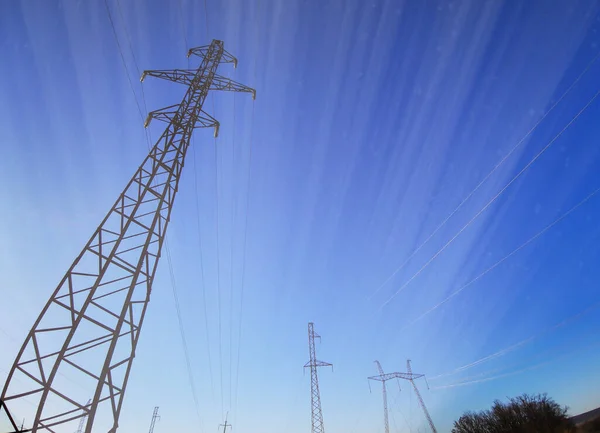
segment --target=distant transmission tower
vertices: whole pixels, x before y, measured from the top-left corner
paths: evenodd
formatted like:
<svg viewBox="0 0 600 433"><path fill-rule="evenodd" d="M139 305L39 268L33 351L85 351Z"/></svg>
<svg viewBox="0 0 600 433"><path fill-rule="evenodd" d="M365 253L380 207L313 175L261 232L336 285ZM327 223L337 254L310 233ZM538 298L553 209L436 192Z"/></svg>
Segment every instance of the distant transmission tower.
<svg viewBox="0 0 600 433"><path fill-rule="evenodd" d="M407 360L407 373L399 373L399 378L401 379L408 380L412 385L421 407L423 411L433 433L437 433L437 431L432 420L414 380L422 377L425 378L425 374L414 374L411 367L410 360Z"/></svg>
<svg viewBox="0 0 600 433"><path fill-rule="evenodd" d="M87 414L80 419L79 425L77 431L77 433L83 433L87 419ZM89 406L91 402L91 399L87 401L86 407L90 407Z"/></svg>
<svg viewBox="0 0 600 433"><path fill-rule="evenodd" d="M166 122L167 127L58 285L32 327L13 364L0 397L0 416L5 413L13 432L55 432L60 424L60 431L72 431L82 417L88 417L84 433L116 432L127 384L173 205L193 130L199 127L214 127L216 135L220 123L202 109L210 90L223 90L255 94L255 90L216 74L218 66L223 63L237 64L237 60L224 50L223 41L213 40L210 45L191 49L188 54L202 58L197 70L167 70L145 71L142 77L152 76L184 84L188 88L181 103L149 113L146 126L152 118ZM20 418L26 413L30 427L21 430L16 423L17 413ZM77 383L85 392L80 392L71 382ZM84 404L91 394L93 399L89 405Z"/></svg>
<svg viewBox="0 0 600 433"><path fill-rule="evenodd" d="M407 359L407 372L403 373L397 372L385 374L382 369L378 361L374 361L377 363L380 374L379 376L372 376L367 379L376 380L383 382L384 400L384 416L386 431L387 433L389 429L389 425L387 417L387 398L385 384L386 381L392 379L400 379L407 380L411 383L419 401L419 403L423 411L433 433L437 433L437 431L414 380L420 378L425 378L425 374L417 374L413 373L410 363L411 361Z"/></svg>
<svg viewBox="0 0 600 433"><path fill-rule="evenodd" d="M315 342L315 338L321 338L314 330L314 325L311 321L308 325L309 353L310 359L303 367L310 367L311 377L311 409L312 433L324 433L324 428L319 389L317 368L325 366L332 366L332 364L317 360L316 355Z"/></svg>
<svg viewBox="0 0 600 433"><path fill-rule="evenodd" d="M153 415L151 421L149 432L149 433L153 433L154 431L155 425L157 420L160 420L160 415L158 414L159 408L158 406L154 408Z"/></svg>
<svg viewBox="0 0 600 433"><path fill-rule="evenodd" d="M229 427L230 429L232 426L230 423L229 425L227 421L228 417L228 412L226 416L225 422L224 424L220 424L219 427L223 427L223 433L226 433L226 429Z"/></svg>
<svg viewBox="0 0 600 433"><path fill-rule="evenodd" d="M379 374L378 376L374 376L368 377L369 380L373 380L382 382L383 399L384 417L384 427L385 433L389 433L389 426L388 409L387 396L386 381L398 378L397 373L385 374L378 360L374 361L377 366Z"/></svg>

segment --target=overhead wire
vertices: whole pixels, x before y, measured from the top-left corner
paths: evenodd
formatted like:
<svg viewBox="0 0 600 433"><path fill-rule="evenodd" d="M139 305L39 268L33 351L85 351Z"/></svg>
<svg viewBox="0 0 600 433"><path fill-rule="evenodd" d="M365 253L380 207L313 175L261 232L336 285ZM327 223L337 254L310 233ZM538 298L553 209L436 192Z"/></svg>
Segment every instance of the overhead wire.
<svg viewBox="0 0 600 433"><path fill-rule="evenodd" d="M386 301L381 305L380 309L387 305L405 288L417 277L457 238L486 210L518 179L551 147L554 143L581 115L596 99L600 93L600 89L594 95L577 113L537 154L491 199L448 241L415 273Z"/></svg>
<svg viewBox="0 0 600 433"><path fill-rule="evenodd" d="M231 180L231 221L230 244L230 270L229 307L229 315L230 319L229 326L229 378L228 382L229 386L229 407L232 408L232 384L233 378L232 374L233 354L233 319L234 277L234 243L235 225L236 203L235 185L233 173L235 173L235 141L236 119L236 92L233 92L233 122L232 137Z"/></svg>
<svg viewBox="0 0 600 433"><path fill-rule="evenodd" d="M544 361L533 365L524 367L516 371L512 371L478 379L476 378L495 372L509 369L507 368L497 369L490 372L478 374L457 382L445 385L442 385L431 388L433 390L445 389L487 382L520 374L524 372L533 370L552 363L567 356L572 356L573 354L597 345L599 341L593 340L588 344L567 352L561 351L559 355L547 360L547 356L543 356ZM533 358L541 358L537 356Z"/></svg>
<svg viewBox="0 0 600 433"><path fill-rule="evenodd" d="M126 22L123 15L120 0L116 0L117 5L117 9L119 13L120 18L123 23L124 32L125 32L135 68L139 78L142 74L141 68L140 69L134 52L130 34L127 28ZM144 108L144 112L147 116L148 112L143 83L140 83L140 87L141 91L142 101Z"/></svg>
<svg viewBox="0 0 600 433"><path fill-rule="evenodd" d="M110 9L108 5L108 1L104 0L104 2L108 17L111 25L112 31L116 41L123 66L124 66L128 82L132 93L133 93L135 102L137 106L139 114L143 124L145 119L135 91L133 84L131 80L129 69L126 62L123 52L116 30Z"/></svg>
<svg viewBox="0 0 600 433"><path fill-rule="evenodd" d="M221 408L222 416L224 416L224 404L223 381L223 364L222 341L222 305L221 298L222 296L220 272L221 274L220 253L220 236L219 221L220 217L219 204L219 194L220 190L219 173L223 171L219 169L219 156L221 156L221 163L222 161L222 156L218 149L217 143L215 138L215 191L215 197L216 217L215 221L216 227L216 247L217 269L217 290L218 312L218 335L219 357L220 385L220 390ZM214 106L214 97L213 99L213 108Z"/></svg>
<svg viewBox="0 0 600 433"><path fill-rule="evenodd" d="M199 252L199 268L201 280L202 294L205 324L205 328L206 346L212 395L214 396L214 383L212 367L212 358L210 346L209 326L208 317L208 312L206 294L206 281L204 269L203 248L201 229L200 212L197 169L196 154L195 146L193 146L194 169L195 200L197 219L198 242Z"/></svg>
<svg viewBox="0 0 600 433"><path fill-rule="evenodd" d="M224 417L224 404L223 381L223 365L222 342L222 315L221 296L220 259L219 220L220 216L219 207L219 183L218 179L219 175L218 160L219 153L217 143L217 137L214 138L215 158L215 194L216 216L216 227L217 282L218 322L218 335L219 357L220 392L221 406L221 416ZM204 2L206 36L209 40L209 30L208 9L206 0ZM215 103L214 94L211 94L212 105L213 109L213 115L216 116Z"/></svg>
<svg viewBox="0 0 600 433"><path fill-rule="evenodd" d="M405 267L408 263L440 230L462 207L496 171L525 141L539 126L547 117L565 98L572 90L600 57L600 50L586 66L583 70L571 84L562 94L526 133L500 160L467 195L459 204L433 231L392 273L369 297L369 301L374 296L393 278Z"/></svg>
<svg viewBox="0 0 600 433"><path fill-rule="evenodd" d="M539 338L581 318L592 311L600 307L600 302L598 302L572 316L565 319L527 338L479 359L454 369L451 371L433 376L428 379L432 380L436 380L440 378L447 377L455 374L460 373L489 361L496 359L523 347Z"/></svg>
<svg viewBox="0 0 600 433"><path fill-rule="evenodd" d="M199 408L199 403L195 386L187 342L185 334L175 279L170 250L168 243L168 237L165 233L165 247L170 276L171 286L174 298L185 360L193 399L198 422L201 423L201 418ZM145 121L140 104L131 79L129 71L117 33L107 0L104 2L114 36L127 77L131 91L134 97L142 122ZM119 11L129 43L129 45L137 72L141 74L131 42L131 39L127 30L121 9L119 0L117 2ZM147 128L144 128L147 144L149 149L152 147L150 133ZM148 112L142 84L142 89L141 93L145 111Z"/></svg>
<svg viewBox="0 0 600 433"><path fill-rule="evenodd" d="M199 408L199 402L196 390L195 382L192 368L190 358L181 311L172 261L171 255L167 239L165 239L165 246L169 270L172 292L174 296L180 334L183 346L189 382L192 393L196 413L199 421L201 421L201 418Z"/></svg>
<svg viewBox="0 0 600 433"><path fill-rule="evenodd" d="M246 184L247 188L244 217L243 234L242 257L241 287L240 290L240 305L238 327L238 345L236 367L236 373L234 393L234 404L236 408L239 388L239 376L241 355L244 303L244 299L246 280L246 266L247 244L248 218L250 206L252 163L254 136L255 110L255 102L253 99L252 106L252 111L250 127L248 167ZM260 1L257 1L256 14L256 23L255 27L257 41L259 37L259 31L258 20L260 9ZM258 62L255 55L253 71L253 77L254 83L256 83Z"/></svg>
<svg viewBox="0 0 600 433"><path fill-rule="evenodd" d="M182 26L183 38L184 38L185 48L187 50L191 48L188 43L186 25L185 27L184 15L183 11L182 0L178 0L178 6L180 18ZM189 56L188 58L188 66L189 64Z"/></svg>
<svg viewBox="0 0 600 433"><path fill-rule="evenodd" d="M192 146L193 156L194 181L195 195L196 218L198 237L199 259L199 266L201 285L205 331L205 339L211 390L211 394L214 398L214 378L212 366L212 354L210 342L210 334L208 316L208 310L206 294L206 281L204 269L203 246L201 229L200 208L199 198L197 160L196 151L196 145ZM186 50L191 48L188 41L184 17L182 0L178 0L178 6L183 38ZM190 58L188 55L187 60L188 69L190 69ZM194 135L194 144L196 143Z"/></svg>
<svg viewBox="0 0 600 433"><path fill-rule="evenodd" d="M209 26L208 13L207 0L204 0L205 21L205 25L206 33L207 40L209 40Z"/></svg>
<svg viewBox="0 0 600 433"><path fill-rule="evenodd" d="M597 194L600 190L600 188L598 188L591 193L566 212L545 227L516 248L489 267L472 279L453 292L443 300L435 305L402 328L401 331L414 324L446 303L451 299L456 296L505 261L534 241L563 220Z"/></svg>

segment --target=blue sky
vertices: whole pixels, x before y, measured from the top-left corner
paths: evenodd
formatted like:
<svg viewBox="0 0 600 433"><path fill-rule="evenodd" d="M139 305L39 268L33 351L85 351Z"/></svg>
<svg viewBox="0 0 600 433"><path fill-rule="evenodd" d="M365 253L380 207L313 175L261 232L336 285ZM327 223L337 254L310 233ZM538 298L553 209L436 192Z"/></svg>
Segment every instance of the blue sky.
<svg viewBox="0 0 600 433"><path fill-rule="evenodd" d="M311 320L323 338L317 355L336 367L319 371L326 430L356 433L383 431L379 387L366 384L378 358L386 371L403 371L409 357L415 371L427 374L431 390L420 382L422 394L440 431L447 431L463 411L486 408L495 399L527 392L547 392L574 414L600 406L598 277L600 193L591 196L600 186L600 98L593 99L600 87L600 21L600 2L398 1L380 2L210 1L130 1L108 1L126 70L103 2L0 1L0 184L3 223L0 228L0 379L2 383L25 335L53 289L145 155L148 147L139 113L179 102L184 89L176 84L149 79L140 85L137 69L187 68L186 49L220 38L240 62L237 71L226 65L219 72L258 89L255 103L248 95L215 94L206 109L222 122L216 145L209 130L196 131L167 234L198 406L192 395L167 261L160 264L121 419L122 432L147 429L154 406L160 406L161 419L155 431L215 431L227 412L236 432L310 430L310 379L301 369L308 357L306 325ZM426 431L426 423L408 386L390 384L391 423L393 431ZM158 121L149 128L154 139L162 127ZM456 290L462 291L424 316ZM484 178L485 182L456 210Z"/></svg>

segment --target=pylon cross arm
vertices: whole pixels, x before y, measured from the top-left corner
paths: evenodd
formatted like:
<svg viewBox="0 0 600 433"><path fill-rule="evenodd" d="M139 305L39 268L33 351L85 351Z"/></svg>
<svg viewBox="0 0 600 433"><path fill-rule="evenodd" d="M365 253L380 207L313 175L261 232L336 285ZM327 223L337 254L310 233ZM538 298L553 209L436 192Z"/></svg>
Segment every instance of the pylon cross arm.
<svg viewBox="0 0 600 433"><path fill-rule="evenodd" d="M233 64L236 69L238 61L237 58L230 54L230 53L223 49L222 53L219 60L219 64L229 63ZM187 54L188 58L192 55L198 56L204 58L207 54L209 50L210 46L203 46L190 49Z"/></svg>
<svg viewBox="0 0 600 433"><path fill-rule="evenodd" d="M196 70L191 70L174 69L170 70L147 70L143 72L140 81L143 82L147 76L163 79L183 84L190 85L196 76Z"/></svg>
<svg viewBox="0 0 600 433"><path fill-rule="evenodd" d="M386 373L388 374L383 374L375 376L368 377L368 379L373 380L384 382L388 380L389 380L397 378L402 378L400 373Z"/></svg>
<svg viewBox="0 0 600 433"><path fill-rule="evenodd" d="M304 366L305 368L310 367L324 367L329 366L333 367L333 364L321 361L315 360L315 361L311 363L310 361L305 364Z"/></svg>
<svg viewBox="0 0 600 433"><path fill-rule="evenodd" d="M144 123L144 127L148 127L152 119L156 119L164 122L178 124L183 122L176 118L178 114L177 108L179 107L179 103L171 106L156 110L148 113L148 115ZM215 129L214 136L217 137L219 132L220 122L203 110L200 110L199 114L194 114L190 115L190 118L193 128L205 128L214 127Z"/></svg>
<svg viewBox="0 0 600 433"><path fill-rule="evenodd" d="M235 81L224 77L217 74L215 74L212 80L210 90L231 91L236 92L240 92L251 93L254 99L256 99L256 90Z"/></svg>

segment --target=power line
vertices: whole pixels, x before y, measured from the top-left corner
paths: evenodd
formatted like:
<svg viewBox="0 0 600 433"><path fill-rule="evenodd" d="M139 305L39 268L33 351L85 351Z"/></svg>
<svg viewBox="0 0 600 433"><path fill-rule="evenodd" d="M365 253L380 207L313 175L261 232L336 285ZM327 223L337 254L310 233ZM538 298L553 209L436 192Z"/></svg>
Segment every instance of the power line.
<svg viewBox="0 0 600 433"><path fill-rule="evenodd" d="M231 220L230 243L230 266L229 315L230 319L229 326L229 401L229 407L232 408L232 388L233 376L232 372L233 356L233 310L234 286L233 282L234 268L234 241L235 225L236 203L235 184L233 180L233 174L235 171L235 151L236 107L235 103L236 99L234 93L233 98L233 121L234 127L232 130L232 147L231 170L232 175L231 186Z"/></svg>
<svg viewBox="0 0 600 433"><path fill-rule="evenodd" d="M123 26L127 39L131 54L133 59L134 65L139 76L141 77L141 71L137 62L133 48L130 35L127 29L126 22L123 15L120 0L116 0L117 5L117 9L122 22L123 22Z"/></svg>
<svg viewBox="0 0 600 433"><path fill-rule="evenodd" d="M560 97L558 98L544 114L511 149L492 169L460 203L434 230L404 261L369 297L370 300L376 294L400 271L405 267L408 263L433 237L462 207L490 177L525 141L538 127L543 121L570 92L596 61L600 56L600 52L598 52L579 75Z"/></svg>
<svg viewBox="0 0 600 433"><path fill-rule="evenodd" d="M207 0L204 0L204 7L205 17L205 21L206 37L208 41L209 39L209 24L208 15Z"/></svg>
<svg viewBox="0 0 600 433"><path fill-rule="evenodd" d="M524 372L533 370L552 363L567 356L572 356L573 353L576 353L594 346L598 344L598 341L594 340L586 345L567 352L561 351L559 355L549 359L545 356L551 351L546 351L543 356L535 356L529 359L539 358L543 358L544 361L533 365L524 367L516 371L509 372L487 377L483 377L482 379L477 379L477 377L485 376L491 373L502 371L518 366L522 366L523 364L516 365L506 368L497 369L490 372L486 372L473 376L471 376L458 382L446 385L430 388L434 390L452 388L456 387L477 384L495 380L520 374Z"/></svg>
<svg viewBox="0 0 600 433"><path fill-rule="evenodd" d="M193 372L191 365L188 347L183 322L177 290L176 283L168 240L165 240L165 246L169 270L172 291L175 302L176 310L178 321L179 329L185 357L187 371L193 398L195 405L195 410L200 424L201 420L199 409L199 403L196 390Z"/></svg>
<svg viewBox="0 0 600 433"><path fill-rule="evenodd" d="M182 3L182 0L178 0L178 7L181 21L182 27L183 36L185 44L185 50L189 49L189 47L187 37L187 33L184 18Z"/></svg>
<svg viewBox="0 0 600 433"><path fill-rule="evenodd" d="M168 263L172 292L174 297L181 338L184 351L185 360L197 417L199 422L201 422L199 407L199 402L197 397L189 353L177 291L176 283L169 245L168 244L168 238L165 234L165 247L167 254ZM130 75L112 17L106 0L105 4L107 12L113 32L133 95L143 123L145 119L141 112L141 108L131 80ZM130 36L126 26L120 3L120 0L117 0L117 5L131 53L138 76L142 76L138 65L133 48ZM145 96L142 82L141 87L142 102L144 106L144 113L148 113ZM145 128L144 129L148 147L150 147L150 141L149 130ZM188 58L188 66L189 64L189 56Z"/></svg>
<svg viewBox="0 0 600 433"><path fill-rule="evenodd" d="M542 154L546 152L555 141L563 134L596 99L600 93L599 89L595 94L581 110L569 121L565 127L548 142L546 146L539 151L501 190L478 211L469 221L413 275L386 301L382 304L381 309L387 305L427 267L432 262L465 230L488 208L532 165L536 162Z"/></svg>
<svg viewBox="0 0 600 433"><path fill-rule="evenodd" d="M412 325L437 309L481 278L489 272L494 269L502 263L535 240L560 222L590 199L600 191L600 188L598 188L562 215L526 241L471 280L450 294L450 295L402 328L401 331Z"/></svg>
<svg viewBox="0 0 600 433"><path fill-rule="evenodd" d="M120 0L116 0L117 4L117 9L122 22L123 22L123 26L130 50L135 68L139 78L142 74L137 61L133 47L130 34L127 28L126 22L123 15ZM144 108L144 112L146 116L148 112L147 106L143 83L140 83L140 87L142 99L142 101ZM116 32L115 35L116 38Z"/></svg>
<svg viewBox="0 0 600 433"><path fill-rule="evenodd" d="M220 272L221 268L220 261L220 245L219 222L220 217L219 206L219 161L218 156L222 154L218 153L218 148L215 137L215 191L216 213L216 246L217 268L217 290L218 312L218 335L219 357L220 383L221 411L223 417L224 413L223 379L223 365L222 342L222 322L221 289ZM213 99L213 108L214 106L214 97Z"/></svg>
<svg viewBox="0 0 600 433"><path fill-rule="evenodd" d="M236 373L235 396L234 402L237 408L237 398L239 386L239 373L241 353L242 329L244 305L244 299L246 275L246 262L248 216L250 203L251 179L252 156L254 127L254 120L255 106L253 101L250 138L247 186L246 205L244 221L244 234L242 256L242 271L241 280L240 303L239 323L238 332L238 341L237 362Z"/></svg>
<svg viewBox="0 0 600 433"><path fill-rule="evenodd" d="M454 369L449 372L430 377L430 380L435 380L440 378L450 376L462 372L486 362L496 359L522 347L534 341L540 337L579 319L600 306L600 302L599 302L591 306L566 319L565 319L554 325L545 329L538 333L505 348L483 357L475 361Z"/></svg>
<svg viewBox="0 0 600 433"><path fill-rule="evenodd" d="M244 297L246 277L247 232L248 230L248 217L250 206L251 180L253 147L254 139L255 103L253 99L252 113L250 127L249 152L247 178L246 184L247 188L244 219L242 258L242 268L240 298L240 305L238 331L238 347L237 354L235 387L234 396L235 394L234 403L237 411L237 401L239 386L239 375L242 341L242 329L244 305ZM259 39L259 22L260 0L256 2L255 17L256 38ZM253 76L254 82L256 82L258 61L255 55L253 69Z"/></svg>
<svg viewBox="0 0 600 433"><path fill-rule="evenodd" d="M112 16L107 0L104 0L104 2L115 40L117 44L121 59L126 72L127 77L132 94L133 93L140 117L143 125L145 120L141 107L138 101L136 93L130 76L129 69L126 63L124 55L121 47Z"/></svg>
<svg viewBox="0 0 600 433"><path fill-rule="evenodd" d="M198 240L200 264L199 268L201 276L202 296L203 302L205 325L206 345L207 351L212 395L214 396L214 383L212 367L212 358L210 346L208 314L206 295L206 285L204 267L203 252L201 228L199 199L196 154L195 146L192 146L194 161L194 174L195 196L195 200L197 219Z"/></svg>

